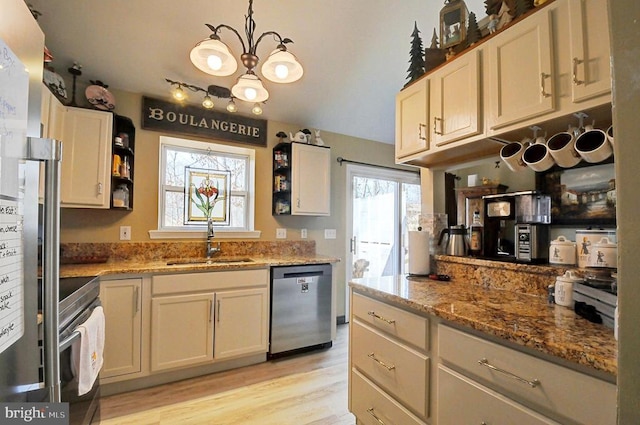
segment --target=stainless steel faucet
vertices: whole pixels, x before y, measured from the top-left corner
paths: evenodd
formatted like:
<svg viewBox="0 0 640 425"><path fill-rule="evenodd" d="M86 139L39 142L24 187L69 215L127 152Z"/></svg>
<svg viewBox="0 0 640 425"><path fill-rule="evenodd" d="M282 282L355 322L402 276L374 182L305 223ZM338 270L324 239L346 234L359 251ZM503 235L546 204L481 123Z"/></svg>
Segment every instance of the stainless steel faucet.
<svg viewBox="0 0 640 425"><path fill-rule="evenodd" d="M213 256L211 255L221 252L220 243L219 241L214 247L213 240L215 235L213 221L210 217L207 221L207 237L206 254L206 258L209 259Z"/></svg>

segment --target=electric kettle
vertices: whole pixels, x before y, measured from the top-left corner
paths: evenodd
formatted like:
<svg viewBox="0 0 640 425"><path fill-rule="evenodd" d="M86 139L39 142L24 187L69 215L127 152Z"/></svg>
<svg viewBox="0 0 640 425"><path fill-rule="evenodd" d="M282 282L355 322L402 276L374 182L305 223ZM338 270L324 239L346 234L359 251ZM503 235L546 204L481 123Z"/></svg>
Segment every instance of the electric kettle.
<svg viewBox="0 0 640 425"><path fill-rule="evenodd" d="M455 226L451 226L447 229L443 229L439 237L438 246L442 245L445 234L449 236L446 241L444 255L461 256L466 256L468 252L467 228L463 225L457 225Z"/></svg>

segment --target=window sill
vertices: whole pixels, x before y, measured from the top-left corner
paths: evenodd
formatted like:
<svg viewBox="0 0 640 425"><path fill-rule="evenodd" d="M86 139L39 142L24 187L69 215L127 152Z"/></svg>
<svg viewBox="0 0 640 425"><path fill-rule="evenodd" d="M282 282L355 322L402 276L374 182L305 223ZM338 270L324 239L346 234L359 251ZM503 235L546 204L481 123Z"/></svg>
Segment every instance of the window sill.
<svg viewBox="0 0 640 425"><path fill-rule="evenodd" d="M178 230L150 230L149 233L150 239L154 240L165 239L206 239L206 231L196 230L192 231ZM215 239L258 239L261 235L261 231L225 231L217 230L215 233Z"/></svg>

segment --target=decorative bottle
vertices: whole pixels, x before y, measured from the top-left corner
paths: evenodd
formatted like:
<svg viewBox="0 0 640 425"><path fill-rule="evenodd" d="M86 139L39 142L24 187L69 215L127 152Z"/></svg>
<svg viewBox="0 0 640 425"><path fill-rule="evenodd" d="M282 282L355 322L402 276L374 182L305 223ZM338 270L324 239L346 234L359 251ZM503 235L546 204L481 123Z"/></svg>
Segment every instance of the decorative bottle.
<svg viewBox="0 0 640 425"><path fill-rule="evenodd" d="M480 215L479 211L474 211L472 223L470 229L469 252L471 256L478 256L482 255L483 245L482 236L483 238L483 227L480 220Z"/></svg>

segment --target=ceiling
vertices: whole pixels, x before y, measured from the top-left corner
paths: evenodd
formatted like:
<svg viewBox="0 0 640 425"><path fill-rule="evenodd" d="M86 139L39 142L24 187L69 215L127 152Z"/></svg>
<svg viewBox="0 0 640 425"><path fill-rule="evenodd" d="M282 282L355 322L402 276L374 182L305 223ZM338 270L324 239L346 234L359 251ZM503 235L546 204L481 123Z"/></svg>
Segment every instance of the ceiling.
<svg viewBox="0 0 640 425"><path fill-rule="evenodd" d="M288 47L304 66L305 74L297 83L281 85L264 80L270 97L264 108L263 118L385 143L394 143L395 96L407 81L411 34L416 21L425 47L429 46L433 30L437 27L444 0L256 0L253 4L257 35L273 30L295 42ZM65 79L69 77L67 70L75 60L83 66L79 84L98 79L115 89L164 98L168 98L170 87L165 78L204 87L213 84L230 88L241 73L241 68L232 77L216 77L205 74L191 64L188 53L197 42L208 37L211 32L204 24L226 24L235 28L243 37L248 1L234 0L106 0L98 1L76 0L27 0L41 15L37 20L45 34L46 45L54 57L53 66ZM236 37L229 31L222 30L221 37L238 56L242 48ZM467 7L480 19L485 16L483 0L466 0ZM276 47L271 37L267 37L259 45L257 55L263 57ZM250 114L250 106L244 103L239 113ZM193 94L190 101L199 104L202 96ZM227 104L221 98L217 104Z"/></svg>

